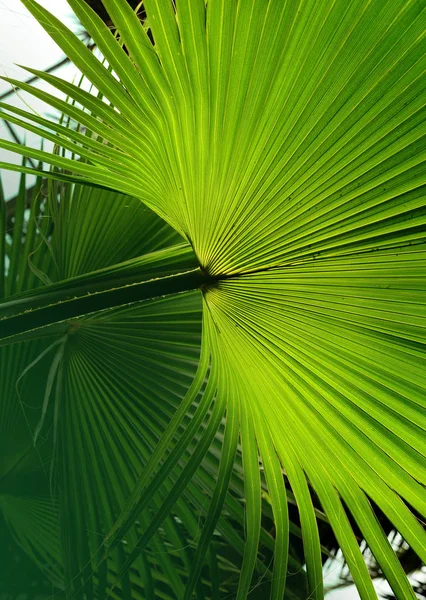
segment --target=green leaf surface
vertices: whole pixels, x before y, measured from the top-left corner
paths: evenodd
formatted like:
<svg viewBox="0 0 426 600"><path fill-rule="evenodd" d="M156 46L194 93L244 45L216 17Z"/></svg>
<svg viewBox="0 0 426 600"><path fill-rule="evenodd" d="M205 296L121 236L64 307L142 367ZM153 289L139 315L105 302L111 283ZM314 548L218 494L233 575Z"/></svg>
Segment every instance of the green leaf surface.
<svg viewBox="0 0 426 600"><path fill-rule="evenodd" d="M414 551L423 557L426 539L417 515L424 519L425 451L425 225L425 118L426 10L422 0L303 2L217 0L144 3L153 43L124 0L105 1L129 54L120 51L120 44L82 0L70 1L111 66L97 59L63 25L33 0L22 1L100 92L102 100L50 75L43 78L72 99L64 111L83 125L91 119L108 150L98 152L96 144L39 121L56 139L66 136L64 147L80 146L86 161L3 145L67 171L62 177L79 177L140 198L189 242L199 267L197 288L203 283L204 311L203 351L210 349L210 373L216 388L216 402L226 398L227 416L216 486L186 591L178 585L177 597L190 598L200 575L215 526L227 527L219 513L226 515L226 490L239 468L250 491L246 492L246 535L238 600L247 596L259 538L258 514L259 488L253 458L259 450L276 525L275 558L285 562L289 531L279 473L284 470L299 511L309 598L323 599L321 547L313 497L314 492L330 522L362 599L377 596L351 523L358 526L399 600L413 596L406 579L370 507L370 499L386 516ZM123 313L123 323L111 330L126 347L138 347L126 328L137 321L131 306L102 313L76 333L69 393L75 400L90 388L92 404L86 402L78 413L73 400L68 424L85 433L85 448L69 446L76 465L89 455L96 480L85 475L86 486L102 490L90 519L112 525L138 476L126 488L112 487L112 473L131 452L131 442L124 451L116 429L115 463L104 465L110 431L102 414L117 410L113 400L129 382L105 380L103 366L85 336L97 338L95 323ZM200 297L200 292L150 301L157 294L192 289L183 276L171 276L137 285L146 292L143 308L157 320L165 306L176 316L191 312L177 303ZM180 505L169 486L186 481L185 465L178 466L164 488L153 495L155 509ZM155 441L166 425L149 403ZM282 594L284 569L275 563L280 579L270 589L274 598ZM103 338L100 344L111 365L119 352ZM161 353L170 357L171 331L166 327ZM161 360L161 371L152 369L152 391L156 390L166 360ZM45 307L46 324L58 321L54 307ZM182 361L191 344L182 326ZM80 314L97 305L95 300L81 299ZM114 570L126 578L126 556ZM241 432L243 457L234 450ZM97 404L101 389L111 404ZM117 150L117 164L111 165L111 149ZM206 460L217 452L217 437ZM81 512L80 532L88 517ZM143 456L148 461L154 440Z"/></svg>

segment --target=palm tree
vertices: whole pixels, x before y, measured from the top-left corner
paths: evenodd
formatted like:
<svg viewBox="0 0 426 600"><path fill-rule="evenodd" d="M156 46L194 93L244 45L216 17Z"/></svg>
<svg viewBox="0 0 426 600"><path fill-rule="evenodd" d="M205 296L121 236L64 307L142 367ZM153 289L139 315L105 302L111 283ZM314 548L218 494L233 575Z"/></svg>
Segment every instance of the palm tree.
<svg viewBox="0 0 426 600"><path fill-rule="evenodd" d="M34 343L34 354L7 371L9 389L34 364L50 356L39 417L30 427L36 449L51 406L51 448L60 498L51 497L58 514L66 594L70 597L166 597L247 597L259 572L262 598L323 598L322 560L317 518L328 519L362 598L377 597L352 524L356 524L398 599L416 597L373 509L374 502L417 554L424 558L425 534L417 515L424 515L424 347L425 285L424 140L423 133L424 7L422 2L307 2L203 0L145 1L148 22L142 25L125 0L103 0L120 36L120 42L83 0L68 1L106 59L103 64L51 14L32 0L22 1L100 93L97 97L53 75L31 71L71 98L71 103L21 83L20 87L59 109L83 129L43 119L27 111L2 105L2 116L53 141L65 151L53 154L2 142L2 146L54 166L44 177L111 189L140 199L185 240L161 250L148 246L125 255L112 251L132 238L108 221L101 191L82 219L73 201L51 202L53 252L56 284L44 267L46 285L29 290L22 286L22 265L1 307L0 337L7 353ZM304 558L293 553L292 536L303 537ZM289 518L288 503L297 505L301 528ZM179 541L197 539L196 551ZM125 225L143 230L134 220ZM117 206L129 201L120 195Z"/></svg>

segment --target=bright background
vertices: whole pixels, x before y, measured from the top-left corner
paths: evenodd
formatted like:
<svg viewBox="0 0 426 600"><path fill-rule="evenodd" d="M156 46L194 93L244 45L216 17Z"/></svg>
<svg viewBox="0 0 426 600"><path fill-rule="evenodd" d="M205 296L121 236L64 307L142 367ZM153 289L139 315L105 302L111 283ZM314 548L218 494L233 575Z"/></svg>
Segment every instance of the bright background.
<svg viewBox="0 0 426 600"><path fill-rule="evenodd" d="M64 56L61 51L32 16L21 4L19 0L0 0L0 75L21 80L27 80L31 75L16 65L25 65L42 71L60 61ZM42 0L41 4L70 27L74 32L82 29L65 0ZM27 93L18 90L3 101L29 111L29 106L39 114L52 114L52 109L47 109L43 103ZM6 198L10 197L16 194L20 174L2 170L2 179L5 190ZM40 142L38 137L31 133L25 132L14 126L22 141L25 139L29 145L40 149ZM54 73L71 80L75 75L77 71L72 65L68 64ZM17 155L0 149L0 160L20 164L21 158ZM12 140L4 121L0 121L0 137ZM11 89L11 85L0 79L0 96ZM36 86L47 90L49 86L40 82ZM53 145L45 142L43 147L48 150ZM27 178L30 184L32 178Z"/></svg>

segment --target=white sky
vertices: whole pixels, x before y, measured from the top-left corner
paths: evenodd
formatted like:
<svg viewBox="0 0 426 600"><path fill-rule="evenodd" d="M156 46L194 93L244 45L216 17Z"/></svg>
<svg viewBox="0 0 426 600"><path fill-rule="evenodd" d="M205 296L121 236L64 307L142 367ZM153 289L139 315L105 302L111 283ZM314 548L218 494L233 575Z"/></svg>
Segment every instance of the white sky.
<svg viewBox="0 0 426 600"><path fill-rule="evenodd" d="M42 70L51 66L64 57L62 52L51 39L44 30L24 7L19 0L0 0L0 75L23 80L32 76L15 65L19 64ZM70 8L65 0L42 0L38 2L58 17L68 26L74 30L78 29L77 21ZM28 110L28 104L39 113L46 113L45 105L28 94L19 91L3 101ZM7 198L15 195L18 186L19 174L2 169L1 175L5 193ZM27 144L34 147L39 147L39 141L37 136L15 128L23 140L26 135ZM20 157L4 150L0 149L0 160L15 163L21 163ZM73 79L77 69L70 65L63 68L56 73L62 77ZM3 121L0 121L0 137L11 140L9 133ZM0 80L0 95L11 88L9 83ZM46 85L40 83L39 86L47 89ZM44 148L48 149L49 145L45 143Z"/></svg>
<svg viewBox="0 0 426 600"><path fill-rule="evenodd" d="M15 65L20 64L42 70L51 66L64 57L62 52L18 0L0 0L0 75L26 80L27 74ZM66 0L38 0L40 4L58 17L69 27L74 30L78 30L78 24ZM18 96L14 95L8 98L6 102L17 105L27 110L26 102L39 112L44 112L43 104L38 102L30 95L18 91ZM2 170L2 180L7 199L16 193L19 178L18 174ZM327 600L359 600L359 595L353 585L345 589L335 591L327 593ZM72 80L78 71L70 65L61 69L58 73L62 77ZM20 158L10 153L0 149L0 160L19 164ZM338 569L334 567L326 577L326 583L333 584L338 574ZM26 134L27 143L37 148L39 140L35 135ZM0 121L0 137L10 139L8 132L5 128L4 122ZM9 84L0 80L0 95L11 88ZM390 591L387 585L376 584L378 589ZM45 144L45 150L49 146Z"/></svg>

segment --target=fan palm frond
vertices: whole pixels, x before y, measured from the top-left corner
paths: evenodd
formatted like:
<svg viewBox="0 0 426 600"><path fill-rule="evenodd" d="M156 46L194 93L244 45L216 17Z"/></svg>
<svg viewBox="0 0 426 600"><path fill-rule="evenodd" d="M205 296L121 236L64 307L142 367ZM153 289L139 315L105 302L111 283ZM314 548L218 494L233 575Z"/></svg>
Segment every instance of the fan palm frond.
<svg viewBox="0 0 426 600"><path fill-rule="evenodd" d="M106 524L118 517L107 538L109 552L117 551L125 534L133 546L118 567L119 578L125 578L188 485L225 417L219 467L198 548L183 590L176 595L189 599L202 575L209 545L223 511L240 442L246 511L244 554L236 599L243 600L251 589L261 531L262 486L257 465L262 462L276 528L272 599L281 600L284 594L289 522L281 468L286 474L299 509L310 599L323 599L321 548L311 489L315 492L330 522L363 600L377 596L348 515L356 522L398 599L416 597L371 506L373 500L417 554L424 558L426 535L414 513L425 515L425 383L425 162L424 122L425 10L423 1L285 2L272 1L182 0L177 3L145 0L152 40L125 0L103 0L129 56L102 21L82 0L68 0L110 66L105 68L61 23L32 0L22 1L105 98L98 98L54 76L36 73L78 104L71 105L52 94L24 87L94 132L91 137L2 104L3 114L81 157L83 161L1 142L2 146L56 167L46 177L96 184L138 197L183 236L194 253L194 270L147 283L142 306L154 311L184 300L172 293L186 289L185 298L203 299L203 330L200 369L182 406L195 401L209 375L200 403L210 418L200 441L169 492L155 485L154 471L182 423L179 408L146 456L146 467L120 515L109 505L107 487L97 520ZM41 295L19 297L4 305L10 336L32 330L43 309L46 326L91 312L94 305L78 296L76 313L60 312L57 306L66 305L67 281L59 305L49 308ZM87 427L94 472L98 477L106 432L91 435L89 427L108 406L88 406L79 427ZM154 499L164 493L153 518L135 534L135 514L147 510L144 496ZM84 370L88 388L104 380L86 355L77 357L74 363ZM159 470L166 475L177 467L184 451L178 441ZM85 317L76 333L83 353L85 335L105 318L100 314L86 330ZM118 306L113 293L105 303L94 309ZM17 301L22 310L38 308L39 313L17 314ZM130 307L121 310L137 326ZM123 321L116 336L127 329ZM182 329L184 349L189 343ZM157 301L158 293L171 295Z"/></svg>

